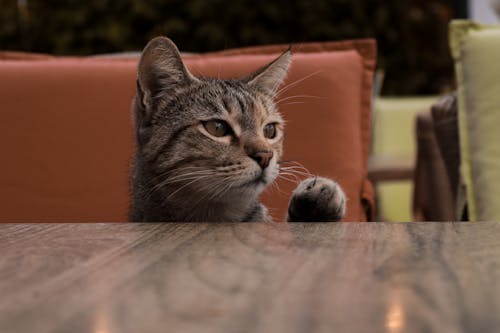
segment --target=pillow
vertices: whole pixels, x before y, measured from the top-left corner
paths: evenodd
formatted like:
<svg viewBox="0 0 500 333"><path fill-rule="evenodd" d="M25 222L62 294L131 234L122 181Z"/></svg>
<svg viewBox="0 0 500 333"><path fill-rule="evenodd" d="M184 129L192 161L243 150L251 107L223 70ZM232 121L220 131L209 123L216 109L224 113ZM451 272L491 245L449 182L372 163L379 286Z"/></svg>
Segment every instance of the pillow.
<svg viewBox="0 0 500 333"><path fill-rule="evenodd" d="M3 203L0 221L127 221L129 196L128 175L133 146L130 104L134 94L137 59L64 58L32 59L24 61L0 61L0 101L3 107L0 113L0 148L8 158L0 168L0 199ZM375 64L375 43L369 39L357 41L302 44L293 47L294 55L292 67L279 102L280 109L287 123L284 160L300 162L312 173L328 176L339 181L345 190L348 198L346 221L364 221L371 218L373 207L373 192L366 176L370 136L370 116L372 76ZM289 46L285 45L238 49L185 57L186 64L195 75L217 76L227 78L245 75L275 58ZM277 222L284 219L289 196L296 184L280 180L278 184L280 191L271 188L264 195L264 201Z"/></svg>
<svg viewBox="0 0 500 333"><path fill-rule="evenodd" d="M44 54L30 53L11 51L0 51L0 60L41 60L50 59L54 57L49 55Z"/></svg>
<svg viewBox="0 0 500 333"><path fill-rule="evenodd" d="M500 220L500 215L500 156L500 133L499 129L500 123L500 67L496 65L500 54L500 26L489 26L463 20L454 20L450 26L450 45L455 65L458 90L458 112L461 166L461 174L467 196L468 211L470 220Z"/></svg>
<svg viewBox="0 0 500 333"><path fill-rule="evenodd" d="M0 198L1 202L0 221L9 222L40 222L44 221L61 222L89 222L126 221L128 208L128 173L134 142L132 137L130 107L134 94L137 60L126 62L55 58L42 60L0 61L0 149L3 155L0 171Z"/></svg>

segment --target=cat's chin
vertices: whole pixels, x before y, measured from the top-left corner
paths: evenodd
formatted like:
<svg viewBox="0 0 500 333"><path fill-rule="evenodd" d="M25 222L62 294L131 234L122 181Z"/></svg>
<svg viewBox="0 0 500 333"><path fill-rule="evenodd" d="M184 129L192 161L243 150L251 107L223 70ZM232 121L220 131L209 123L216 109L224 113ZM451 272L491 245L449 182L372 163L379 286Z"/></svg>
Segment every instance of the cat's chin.
<svg viewBox="0 0 500 333"><path fill-rule="evenodd" d="M253 200L257 197L264 191L267 186L271 184L274 178L266 176L268 177L259 177L251 179L241 184L237 185L233 187L227 191L227 195L232 201L236 196L244 200Z"/></svg>
<svg viewBox="0 0 500 333"><path fill-rule="evenodd" d="M245 191L257 192L257 194L259 194L269 185L273 182L276 177L273 177L272 173L265 172L263 172L244 182L238 186L236 187L240 188Z"/></svg>

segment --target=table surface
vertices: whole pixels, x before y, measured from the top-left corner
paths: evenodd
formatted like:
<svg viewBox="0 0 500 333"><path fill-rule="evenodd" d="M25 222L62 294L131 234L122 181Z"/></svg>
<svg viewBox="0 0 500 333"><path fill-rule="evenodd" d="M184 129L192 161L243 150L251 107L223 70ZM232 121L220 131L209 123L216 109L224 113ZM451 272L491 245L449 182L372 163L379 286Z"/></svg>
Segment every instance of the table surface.
<svg viewBox="0 0 500 333"><path fill-rule="evenodd" d="M500 224L494 223L340 223L272 224L260 223L230 224L0 224L0 332L73 332L111 333L116 332L444 332L499 332L500 325Z"/></svg>

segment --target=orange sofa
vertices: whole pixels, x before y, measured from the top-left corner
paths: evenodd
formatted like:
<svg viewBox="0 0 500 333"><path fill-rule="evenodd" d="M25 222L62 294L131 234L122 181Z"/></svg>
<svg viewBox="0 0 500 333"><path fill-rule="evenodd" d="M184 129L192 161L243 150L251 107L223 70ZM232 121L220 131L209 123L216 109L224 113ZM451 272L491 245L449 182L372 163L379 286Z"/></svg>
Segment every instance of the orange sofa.
<svg viewBox="0 0 500 333"><path fill-rule="evenodd" d="M135 90L137 57L113 58L100 57L76 58L6 52L0 52L0 150L3 154L0 166L0 222L102 222L127 221L129 201L128 173L134 146L130 109ZM364 221L373 219L374 198L371 185L367 179L367 164L370 142L371 85L375 61L375 43L371 40L352 41L293 45L294 59L279 106L287 122L284 159L299 162L313 173L331 177L339 181L344 188L348 197L346 221ZM289 46L284 45L230 50L207 54L186 56L185 61L192 72L197 75L232 77L248 73L269 61ZM295 188L295 183L279 180L280 191L271 188L264 195L264 201L277 221L284 219L289 193Z"/></svg>

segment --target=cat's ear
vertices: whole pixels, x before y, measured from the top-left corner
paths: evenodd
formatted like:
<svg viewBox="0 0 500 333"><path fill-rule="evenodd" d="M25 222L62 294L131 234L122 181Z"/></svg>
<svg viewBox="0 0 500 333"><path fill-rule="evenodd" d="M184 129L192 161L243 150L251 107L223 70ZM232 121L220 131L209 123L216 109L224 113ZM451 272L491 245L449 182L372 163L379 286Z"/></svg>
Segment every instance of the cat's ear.
<svg viewBox="0 0 500 333"><path fill-rule="evenodd" d="M290 49L286 51L276 59L267 65L259 69L247 77L242 80L250 85L250 86L254 86L264 90L273 95L275 94L279 86L283 83L292 60L292 54Z"/></svg>
<svg viewBox="0 0 500 333"><path fill-rule="evenodd" d="M162 93L174 92L178 88L191 84L197 80L188 70L185 66L176 45L169 39L165 37L156 37L149 42L144 49L141 56L138 67L137 90L137 95L139 103L145 113L151 113L154 106L153 103L155 98Z"/></svg>

